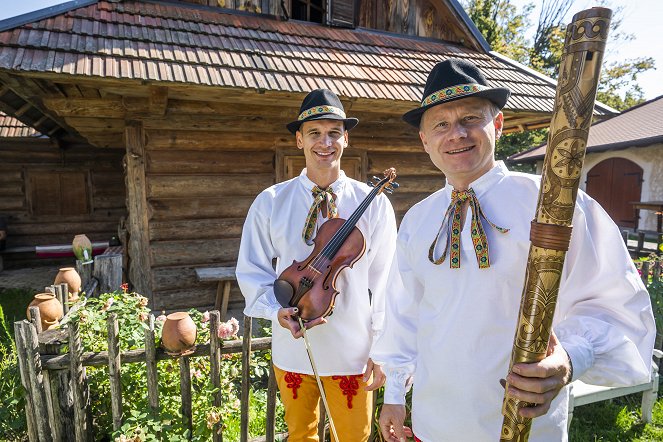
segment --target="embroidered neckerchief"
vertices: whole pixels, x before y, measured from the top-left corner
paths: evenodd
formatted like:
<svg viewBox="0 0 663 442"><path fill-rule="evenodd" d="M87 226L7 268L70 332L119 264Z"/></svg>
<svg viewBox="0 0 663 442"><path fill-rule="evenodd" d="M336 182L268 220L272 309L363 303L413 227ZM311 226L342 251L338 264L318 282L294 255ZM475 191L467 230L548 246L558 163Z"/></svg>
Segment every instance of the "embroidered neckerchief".
<svg viewBox="0 0 663 442"><path fill-rule="evenodd" d="M312 239L316 229L318 214L319 213L325 218L330 219L338 217L338 211L335 203L336 197L331 186L324 189L314 186L312 190L312 194L314 198L312 205L308 213L302 235L304 242L308 245L313 245Z"/></svg>
<svg viewBox="0 0 663 442"><path fill-rule="evenodd" d="M468 200L472 212L471 225L471 236L479 268L490 268L488 240L480 218L484 219L487 223L501 233L505 233L510 230L498 226L488 220L481 207L472 188L463 191L453 190L450 204L446 212L439 230L429 249L428 259L437 266L444 261L449 250L451 268L460 268L460 259L461 255L460 246L461 218L461 208L464 201ZM443 253L439 258L434 259L434 251L438 242L443 235L446 241Z"/></svg>

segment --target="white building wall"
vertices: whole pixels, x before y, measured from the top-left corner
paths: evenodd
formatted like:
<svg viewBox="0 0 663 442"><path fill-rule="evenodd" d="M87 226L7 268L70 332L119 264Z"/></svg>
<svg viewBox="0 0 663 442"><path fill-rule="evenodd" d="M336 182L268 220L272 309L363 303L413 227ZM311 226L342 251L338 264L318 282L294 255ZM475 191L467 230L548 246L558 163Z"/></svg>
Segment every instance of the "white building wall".
<svg viewBox="0 0 663 442"><path fill-rule="evenodd" d="M657 144L647 147L635 147L622 150L609 151L596 153L590 153L586 155L580 182L580 189L586 190L587 172L601 161L611 158L622 158L627 159L635 163L643 169L643 179L641 197L641 201L663 201L663 144ZM639 229L656 230L656 213L649 211L640 211ZM538 175L542 173L543 161L538 161L536 167Z"/></svg>

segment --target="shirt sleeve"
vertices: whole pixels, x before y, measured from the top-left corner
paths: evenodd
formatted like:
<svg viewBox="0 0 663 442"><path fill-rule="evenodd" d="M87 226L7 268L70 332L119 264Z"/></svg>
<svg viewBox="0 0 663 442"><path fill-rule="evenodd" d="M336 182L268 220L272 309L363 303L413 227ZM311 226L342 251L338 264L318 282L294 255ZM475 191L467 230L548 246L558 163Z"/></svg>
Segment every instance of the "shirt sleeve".
<svg viewBox="0 0 663 442"><path fill-rule="evenodd" d="M558 303L560 318L554 329L562 345L569 355L573 366L573 379L579 379L591 384L609 386L626 386L648 381L650 375L655 334L655 325L649 296L626 249L619 230L602 208L594 200L581 193L578 198L584 203L577 207L570 249L567 255Z"/></svg>
<svg viewBox="0 0 663 442"><path fill-rule="evenodd" d="M397 231L394 209L386 196L380 196L379 212L373 217L375 226L370 239L370 249L367 254L370 263L368 273L368 286L371 292L371 325L374 336L378 336L384 327L385 315L385 301L390 269L395 254Z"/></svg>
<svg viewBox="0 0 663 442"><path fill-rule="evenodd" d="M263 195L259 195L250 208L243 228L238 257L236 272L237 281L245 300L245 307L244 312L247 316L263 318L276 321L278 311L281 307L274 294L273 284L277 276L272 266L272 260L275 255L275 251L270 236L270 224L269 219L265 212Z"/></svg>
<svg viewBox="0 0 663 442"><path fill-rule="evenodd" d="M391 404L405 404L405 394L411 384L416 365L416 354L417 316L419 303L423 294L423 286L416 276L411 267L408 255L408 234L401 226L401 230L398 234L396 256L392 264L387 285L387 294L385 304L385 326L372 349L371 356L374 361L382 366L387 378L385 386L384 403Z"/></svg>

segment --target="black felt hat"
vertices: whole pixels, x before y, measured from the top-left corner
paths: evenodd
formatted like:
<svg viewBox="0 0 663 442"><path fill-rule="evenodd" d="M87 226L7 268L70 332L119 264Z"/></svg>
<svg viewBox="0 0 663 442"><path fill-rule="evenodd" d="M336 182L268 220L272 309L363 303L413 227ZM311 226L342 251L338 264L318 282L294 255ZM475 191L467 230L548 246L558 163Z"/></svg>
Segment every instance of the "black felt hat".
<svg viewBox="0 0 663 442"><path fill-rule="evenodd" d="M358 124L358 119L354 118L347 118L342 103L335 93L327 89L318 89L309 93L302 102L297 120L289 123L286 126L291 133L295 134L303 122L309 121L326 119L343 121L346 130L350 130Z"/></svg>
<svg viewBox="0 0 663 442"><path fill-rule="evenodd" d="M426 110L436 105L468 97L482 97L489 100L502 109L510 96L510 91L506 88L490 88L484 76L474 64L468 61L459 59L449 59L435 65L428 76L422 98L420 107L405 113L402 118L405 122L418 128L423 114Z"/></svg>

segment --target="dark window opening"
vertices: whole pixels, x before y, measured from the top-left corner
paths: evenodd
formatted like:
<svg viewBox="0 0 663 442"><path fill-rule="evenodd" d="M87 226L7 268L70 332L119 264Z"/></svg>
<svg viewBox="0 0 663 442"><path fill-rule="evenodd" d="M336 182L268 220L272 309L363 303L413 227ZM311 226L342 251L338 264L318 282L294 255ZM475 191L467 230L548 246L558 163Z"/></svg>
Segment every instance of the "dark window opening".
<svg viewBox="0 0 663 442"><path fill-rule="evenodd" d="M325 15L325 0L292 0L291 7L291 18L298 20L320 23L322 23Z"/></svg>

